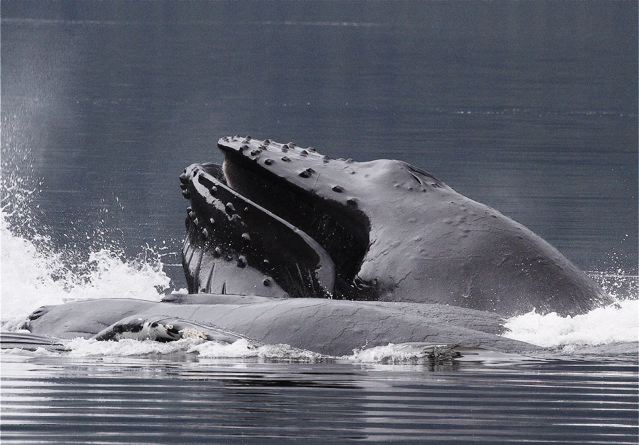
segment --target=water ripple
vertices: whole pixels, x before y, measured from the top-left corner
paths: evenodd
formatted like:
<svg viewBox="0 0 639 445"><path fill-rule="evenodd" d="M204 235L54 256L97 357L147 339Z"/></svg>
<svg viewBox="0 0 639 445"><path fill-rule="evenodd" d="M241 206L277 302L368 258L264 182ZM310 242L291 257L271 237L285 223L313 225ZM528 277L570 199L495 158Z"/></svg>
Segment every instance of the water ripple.
<svg viewBox="0 0 639 445"><path fill-rule="evenodd" d="M461 362L455 366L433 371L421 365L358 365L342 363L299 364L258 362L253 360L192 362L150 358L138 359L43 357L4 355L2 359L2 443L280 443L301 441L312 443L363 441L367 442L506 443L636 443L638 402L637 364L631 361L545 361L514 363Z"/></svg>

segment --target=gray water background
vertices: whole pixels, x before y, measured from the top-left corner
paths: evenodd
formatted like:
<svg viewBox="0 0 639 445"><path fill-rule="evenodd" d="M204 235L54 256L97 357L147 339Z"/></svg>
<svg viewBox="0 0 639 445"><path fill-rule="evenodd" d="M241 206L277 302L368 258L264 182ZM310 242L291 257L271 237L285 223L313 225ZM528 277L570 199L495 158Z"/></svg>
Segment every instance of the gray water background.
<svg viewBox="0 0 639 445"><path fill-rule="evenodd" d="M637 2L478 2L302 2L1 1L2 175L23 177L29 185L44 180L29 207L13 216L14 230L41 231L60 247L82 252L116 244L133 256L146 245L176 253L183 233L184 200L180 196L176 175L191 162L222 160L214 145L219 136L239 133L314 146L334 157L403 159L435 174L460 192L494 207L538 232L584 269L637 269ZM271 363L260 360L214 360L182 355L140 358L2 355L2 394L1 443L321 443L334 442L487 443L637 443L637 358L568 357L564 360L467 360L448 366L333 363ZM176 288L182 286L181 267L168 267ZM176 254L164 258L168 265L180 262Z"/></svg>
<svg viewBox="0 0 639 445"><path fill-rule="evenodd" d="M21 1L2 1L2 125L3 175L14 171L28 152L31 177L44 179L31 216L61 246L71 246L78 251L95 249L95 232L106 232L97 243L113 242L133 256L145 245L158 248L168 242L166 262L177 289L184 285L178 254L186 204L179 192L177 176L188 163L223 160L215 145L219 137L236 133L313 146L333 157L401 159L427 170L467 196L490 205L541 234L584 270L637 270L637 4L633 1L480 2L398 1L241 2Z"/></svg>

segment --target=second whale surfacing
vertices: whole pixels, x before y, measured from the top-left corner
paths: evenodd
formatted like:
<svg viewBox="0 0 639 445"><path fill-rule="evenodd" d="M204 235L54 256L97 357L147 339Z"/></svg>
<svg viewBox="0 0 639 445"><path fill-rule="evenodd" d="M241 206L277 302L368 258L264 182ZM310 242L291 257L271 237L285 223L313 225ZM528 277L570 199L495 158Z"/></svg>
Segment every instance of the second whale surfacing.
<svg viewBox="0 0 639 445"><path fill-rule="evenodd" d="M185 332L197 331L205 338L228 342L244 337L260 343L281 343L329 355L346 354L358 348L409 342L447 344L509 352L531 352L537 347L501 337L505 317L532 311L577 315L609 301L602 291L564 256L530 230L493 209L461 195L430 174L398 160L358 161L329 159L313 149L244 137L225 137L217 145L225 154L224 164L192 164L179 176L183 196L190 200L186 221L187 232L182 254L189 295L172 295L159 302L124 299L108 299L41 308L30 316L24 327L36 334L59 338L88 337L106 341L129 336L167 341L183 338Z"/></svg>
<svg viewBox="0 0 639 445"><path fill-rule="evenodd" d="M254 344L284 344L297 348L332 356L350 355L355 349L406 343L420 344L425 346L440 345L514 353L529 353L540 349L528 344L502 337L503 320L496 314L442 305L410 303L368 302L311 298L292 298L288 299L226 295L199 294L195 295L174 295L168 298L172 301L154 302L131 299L110 299L76 302L42 308L32 314L24 326L34 334L66 339L81 337L100 340L149 339L163 342L196 337L223 343L231 343L239 339L248 339Z"/></svg>

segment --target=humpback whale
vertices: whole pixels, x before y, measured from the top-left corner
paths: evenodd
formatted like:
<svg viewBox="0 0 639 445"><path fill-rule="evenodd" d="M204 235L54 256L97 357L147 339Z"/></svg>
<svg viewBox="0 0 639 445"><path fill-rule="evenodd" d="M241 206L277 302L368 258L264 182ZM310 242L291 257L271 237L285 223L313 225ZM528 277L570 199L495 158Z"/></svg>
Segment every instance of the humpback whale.
<svg viewBox="0 0 639 445"><path fill-rule="evenodd" d="M209 339L228 342L243 338L260 343L281 343L329 355L346 354L357 348L408 342L455 345L509 352L537 351L535 346L501 337L503 318L531 311L577 314L607 302L607 296L582 272L541 237L496 210L461 195L433 175L399 160L380 160L365 162L329 158L312 148L236 136L219 139L218 146L225 154L224 164L201 163L188 166L179 177L183 196L189 200L182 257L189 294L173 294L158 302L116 298L44 307L31 314L23 327L33 333L61 339L79 336L109 341L129 337L173 341L189 333Z"/></svg>
<svg viewBox="0 0 639 445"><path fill-rule="evenodd" d="M285 297L328 297L338 299L439 303L512 315L532 311L572 314L588 311L606 300L593 282L557 250L530 230L494 209L463 196L432 175L402 161L382 160L363 162L330 159L314 149L250 138L230 137L219 139L218 146L225 154L223 167L212 164L193 164L180 175L183 194L191 202L186 223L188 232L183 251L184 267L190 293L206 292Z"/></svg>

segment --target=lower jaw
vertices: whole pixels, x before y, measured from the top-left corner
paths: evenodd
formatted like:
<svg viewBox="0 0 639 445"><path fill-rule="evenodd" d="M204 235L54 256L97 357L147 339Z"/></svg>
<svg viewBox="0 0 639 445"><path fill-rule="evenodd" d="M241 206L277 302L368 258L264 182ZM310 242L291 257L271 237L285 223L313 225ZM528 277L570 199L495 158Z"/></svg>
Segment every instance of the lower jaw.
<svg viewBox="0 0 639 445"><path fill-rule="evenodd" d="M224 183L211 175L202 167L194 166L186 191L192 207L187 218L187 235L183 250L183 264L190 293L207 293L268 296L273 297L328 297L333 292L334 266L328 254L308 236L235 192Z"/></svg>
<svg viewBox="0 0 639 445"><path fill-rule="evenodd" d="M222 253L213 246L203 242L196 230L190 229L187 234L183 249L183 266L186 276L189 293L201 293L243 295L257 295L276 298L286 298L291 296L269 275L268 271L258 269L248 264L241 253L229 251Z"/></svg>

